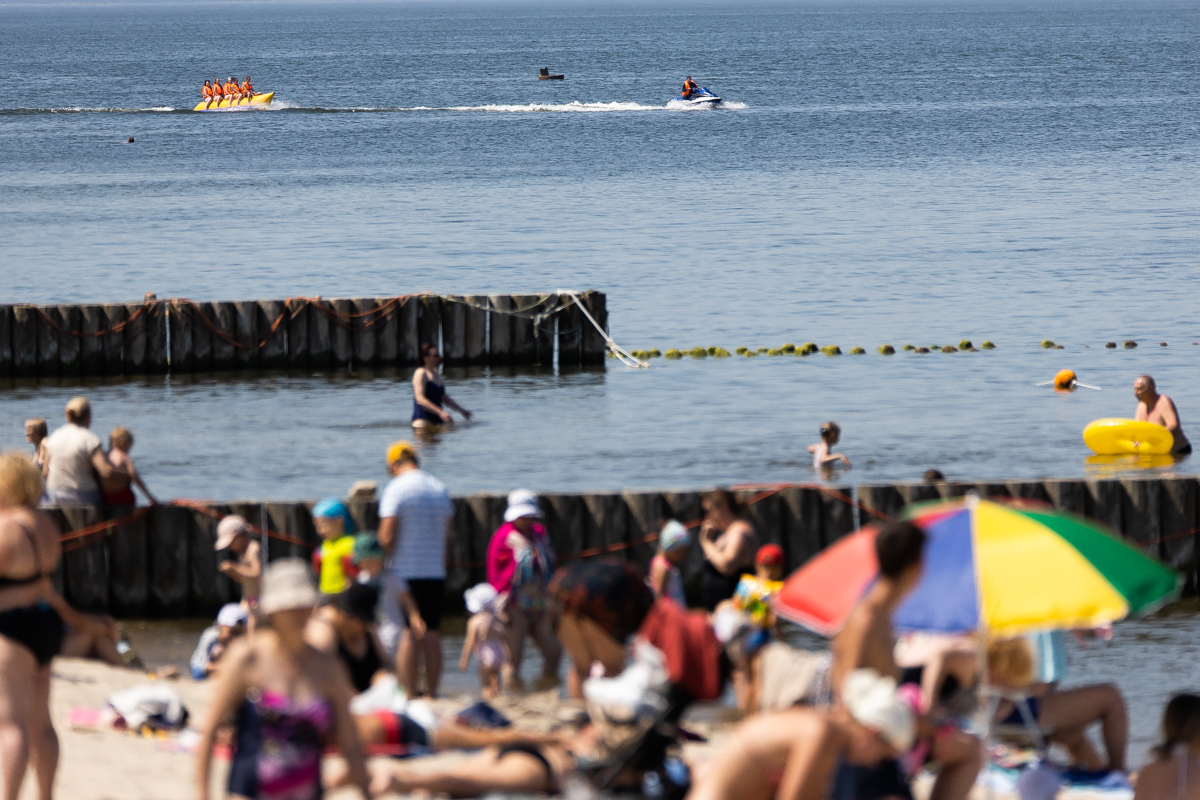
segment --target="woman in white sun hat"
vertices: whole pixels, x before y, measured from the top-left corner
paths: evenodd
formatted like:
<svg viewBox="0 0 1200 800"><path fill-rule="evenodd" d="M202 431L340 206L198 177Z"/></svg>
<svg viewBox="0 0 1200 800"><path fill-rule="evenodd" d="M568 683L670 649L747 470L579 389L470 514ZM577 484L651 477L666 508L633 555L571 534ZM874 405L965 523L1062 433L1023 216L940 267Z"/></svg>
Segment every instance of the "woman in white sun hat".
<svg viewBox="0 0 1200 800"><path fill-rule="evenodd" d="M519 677L526 635L532 635L543 656L543 673L536 685L541 690L558 684L558 669L562 651L553 629L549 584L555 570L556 558L541 520L543 516L536 493L519 488L509 494L503 524L491 538L487 559L488 581L499 595L495 604L507 631L510 662L503 667L503 686L519 690L524 687Z"/></svg>
<svg viewBox="0 0 1200 800"><path fill-rule="evenodd" d="M229 770L228 795L252 800L285 797L289 800L316 800L322 796L321 761L326 743L335 744L347 762L351 783L357 786L364 798L368 797L368 781L362 749L348 703L353 693L346 669L335 655L324 654L305 642L304 628L319 597L309 565L299 558L272 561L264 571L259 608L270 627L233 644L223 658L198 749L197 798L208 800L211 753L218 727L232 721L237 728L235 754Z"/></svg>

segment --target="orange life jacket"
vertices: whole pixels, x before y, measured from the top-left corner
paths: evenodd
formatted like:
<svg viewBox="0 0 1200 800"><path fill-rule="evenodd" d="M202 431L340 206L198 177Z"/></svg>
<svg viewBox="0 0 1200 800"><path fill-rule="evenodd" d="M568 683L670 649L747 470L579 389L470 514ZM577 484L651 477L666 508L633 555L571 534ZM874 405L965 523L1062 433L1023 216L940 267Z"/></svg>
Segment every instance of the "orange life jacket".
<svg viewBox="0 0 1200 800"><path fill-rule="evenodd" d="M207 84L202 87L202 97L209 98L213 96L213 88Z"/></svg>
<svg viewBox="0 0 1200 800"><path fill-rule="evenodd" d="M212 95L215 97L219 97L224 94L223 89L220 83L214 83L212 86Z"/></svg>
<svg viewBox="0 0 1200 800"><path fill-rule="evenodd" d="M252 84L248 81L244 81L241 85L240 89L243 94L248 95L252 95Z"/></svg>
<svg viewBox="0 0 1200 800"><path fill-rule="evenodd" d="M225 93L228 94L233 94L237 93L238 89L237 84L232 82L228 82L224 85Z"/></svg>
<svg viewBox="0 0 1200 800"><path fill-rule="evenodd" d="M683 88L682 94L685 98L690 96L697 88L696 84L692 81L685 81Z"/></svg>

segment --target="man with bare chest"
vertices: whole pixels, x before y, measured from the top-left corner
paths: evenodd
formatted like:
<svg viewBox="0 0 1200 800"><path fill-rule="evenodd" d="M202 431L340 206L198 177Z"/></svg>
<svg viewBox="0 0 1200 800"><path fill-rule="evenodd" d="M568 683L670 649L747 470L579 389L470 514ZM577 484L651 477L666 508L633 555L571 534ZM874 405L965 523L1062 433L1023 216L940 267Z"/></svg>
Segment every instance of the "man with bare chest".
<svg viewBox="0 0 1200 800"><path fill-rule="evenodd" d="M1148 375L1142 375L1135 380L1134 389L1138 402L1135 419L1154 423L1167 428L1173 434L1174 440L1171 455L1186 455L1192 453L1192 446L1183 431L1176 407L1172 399L1168 396L1158 393L1154 379Z"/></svg>

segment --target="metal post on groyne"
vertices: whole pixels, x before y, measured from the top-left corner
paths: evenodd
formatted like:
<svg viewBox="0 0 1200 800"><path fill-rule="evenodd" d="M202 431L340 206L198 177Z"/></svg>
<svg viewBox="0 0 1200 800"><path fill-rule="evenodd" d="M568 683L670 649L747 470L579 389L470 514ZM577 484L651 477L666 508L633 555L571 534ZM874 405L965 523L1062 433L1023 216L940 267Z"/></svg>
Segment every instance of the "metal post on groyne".
<svg viewBox="0 0 1200 800"><path fill-rule="evenodd" d="M0 305L0 378L98 376L201 373L231 370L278 369L327 370L418 365L421 344L440 341L446 364L503 366L550 363L557 339L559 365L568 366L603 363L606 353L606 296L596 291L561 291L524 295L413 295L342 299L295 297L284 300L216 301L148 297L143 303L71 305Z"/></svg>
<svg viewBox="0 0 1200 800"><path fill-rule="evenodd" d="M181 500L142 509L73 507L50 509L63 530L64 559L54 580L70 602L81 608L126 617L206 615L238 595L236 585L219 573L214 544L218 519L235 512L256 526L265 522L268 560L286 556L308 557L319 542L311 517L312 502L237 502L216 504ZM733 487L762 541L781 545L790 572L861 523L895 518L906 504L961 496L972 490L986 497L1016 498L1078 513L1101 521L1127 540L1184 573L1187 593L1196 594L1199 479L1194 476L1144 479L1055 479L1007 482L833 486L810 484L773 484ZM671 517L698 526L702 492L682 490L552 494L541 495L547 530L560 562L597 557L629 559L646 568L653 554L660 522ZM455 532L447 547L449 597L457 601L464 589L486 578L486 546L502 522L506 499L501 495L479 494L455 498ZM347 502L361 530L375 530L378 522L375 501ZM699 546L694 545L682 567L685 576L697 574L703 562Z"/></svg>

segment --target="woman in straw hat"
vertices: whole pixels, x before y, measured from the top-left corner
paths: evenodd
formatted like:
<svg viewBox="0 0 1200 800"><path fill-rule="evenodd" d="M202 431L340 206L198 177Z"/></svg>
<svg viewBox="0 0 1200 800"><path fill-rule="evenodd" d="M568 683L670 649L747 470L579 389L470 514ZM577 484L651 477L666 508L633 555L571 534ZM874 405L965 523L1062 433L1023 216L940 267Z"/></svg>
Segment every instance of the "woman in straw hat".
<svg viewBox="0 0 1200 800"><path fill-rule="evenodd" d="M368 781L362 749L349 708L352 691L346 670L337 658L314 649L303 639L306 624L318 597L308 564L299 559L279 559L265 569L259 609L270 625L251 639L235 644L223 659L223 667L213 693L198 752L198 798L208 800L211 753L217 728L231 721L236 727L236 751L229 771L229 796L251 800L315 800L321 796L321 758L326 741L336 745L346 760L351 781L366 798Z"/></svg>

